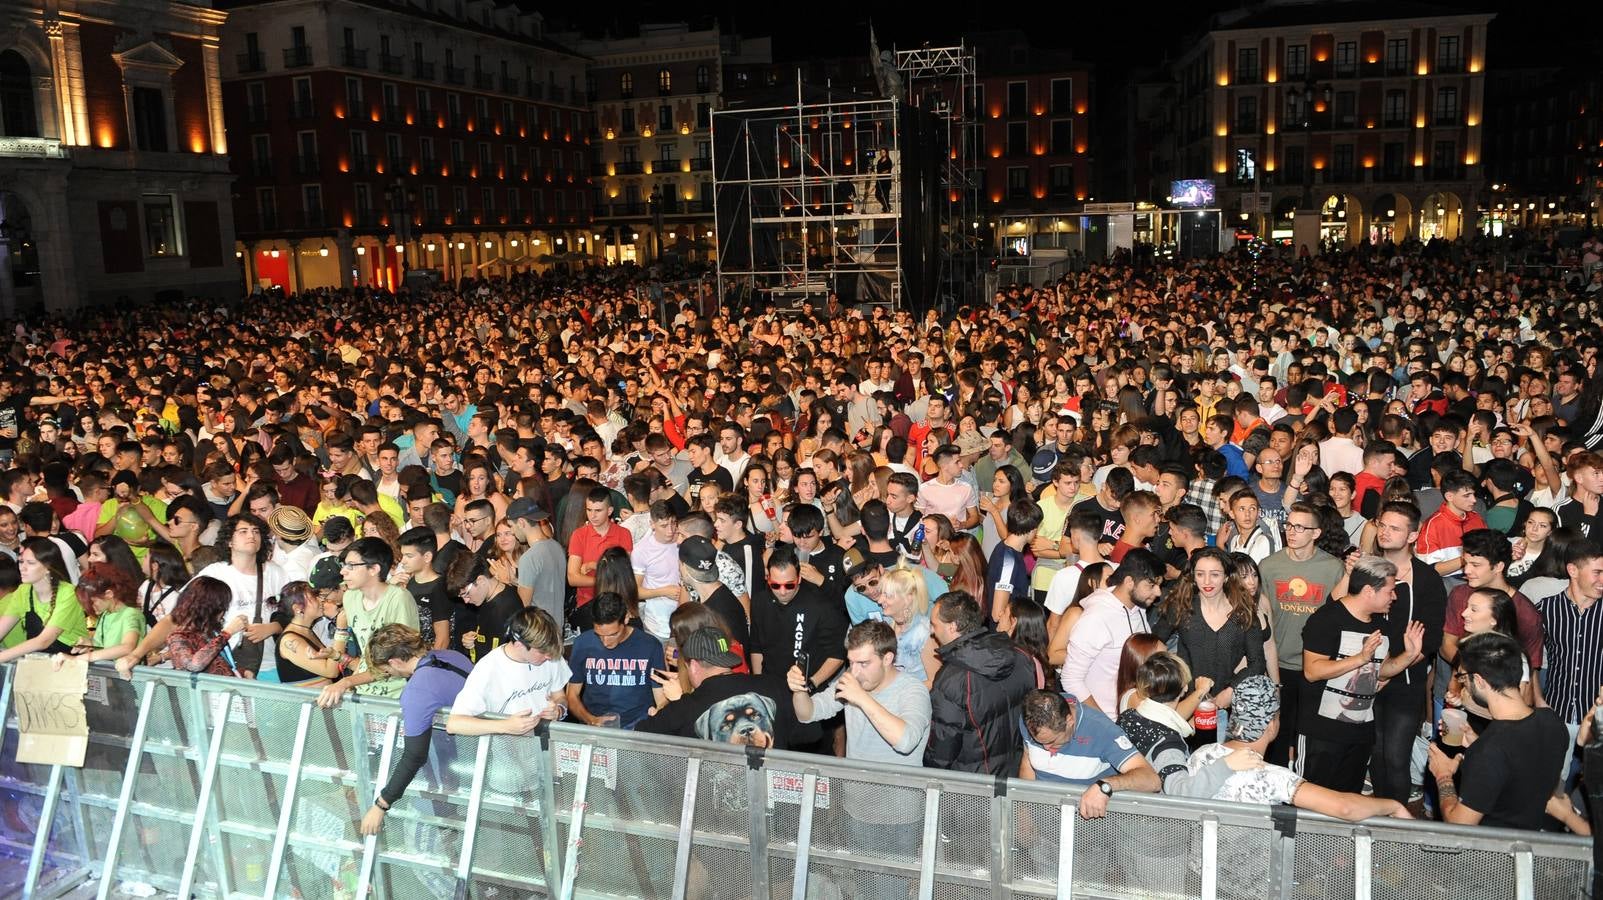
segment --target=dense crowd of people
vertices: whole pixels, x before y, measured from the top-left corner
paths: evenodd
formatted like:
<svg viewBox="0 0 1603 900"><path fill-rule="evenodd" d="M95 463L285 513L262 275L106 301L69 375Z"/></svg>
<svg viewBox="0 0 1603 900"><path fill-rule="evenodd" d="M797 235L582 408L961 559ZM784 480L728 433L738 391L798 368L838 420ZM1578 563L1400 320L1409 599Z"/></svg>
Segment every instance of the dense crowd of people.
<svg viewBox="0 0 1603 900"><path fill-rule="evenodd" d="M417 297L316 290L270 304L183 304L104 318L17 325L0 382L0 660L50 653L303 685L330 706L350 692L400 698L406 748L360 826L372 834L429 758L436 713L452 734L527 733L549 720L1063 783L1089 818L1124 791L1295 805L1350 819L1384 815L1587 832L1572 797L1603 680L1602 372L1597 371L1603 286L1595 240L1579 278L1511 276L1469 244L1386 246L1302 259L1255 247L1204 261L1089 264L1049 285L1006 287L985 306L944 315L826 305L731 310L625 278L482 281ZM847 799L849 826L916 847L919 810Z"/></svg>

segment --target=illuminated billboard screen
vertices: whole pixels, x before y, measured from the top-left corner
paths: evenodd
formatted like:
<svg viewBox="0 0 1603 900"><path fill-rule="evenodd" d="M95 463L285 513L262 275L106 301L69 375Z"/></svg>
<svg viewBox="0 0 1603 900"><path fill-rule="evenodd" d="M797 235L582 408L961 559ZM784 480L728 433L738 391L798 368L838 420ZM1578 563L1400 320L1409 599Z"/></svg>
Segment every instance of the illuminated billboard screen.
<svg viewBox="0 0 1603 900"><path fill-rule="evenodd" d="M1170 193L1172 205L1186 208L1214 206L1216 202L1214 181L1204 179L1173 180Z"/></svg>

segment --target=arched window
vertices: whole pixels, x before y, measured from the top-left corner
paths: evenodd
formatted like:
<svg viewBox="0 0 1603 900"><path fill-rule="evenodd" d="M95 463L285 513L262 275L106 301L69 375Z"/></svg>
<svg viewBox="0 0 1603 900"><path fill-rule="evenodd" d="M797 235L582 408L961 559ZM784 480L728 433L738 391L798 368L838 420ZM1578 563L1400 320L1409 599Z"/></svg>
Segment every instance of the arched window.
<svg viewBox="0 0 1603 900"><path fill-rule="evenodd" d="M19 137L38 137L39 133L32 72L26 60L15 50L0 51L0 135Z"/></svg>
<svg viewBox="0 0 1603 900"><path fill-rule="evenodd" d="M633 89L633 84L632 73L626 72L620 75L619 82L619 86L620 94L625 98L632 97Z"/></svg>
<svg viewBox="0 0 1603 900"><path fill-rule="evenodd" d="M672 89L672 78L670 70L665 67L660 69L658 74L659 92L665 94L670 93Z"/></svg>
<svg viewBox="0 0 1603 900"><path fill-rule="evenodd" d="M707 93L710 89L710 72L708 66L704 65L699 65L696 71L696 89L698 93Z"/></svg>

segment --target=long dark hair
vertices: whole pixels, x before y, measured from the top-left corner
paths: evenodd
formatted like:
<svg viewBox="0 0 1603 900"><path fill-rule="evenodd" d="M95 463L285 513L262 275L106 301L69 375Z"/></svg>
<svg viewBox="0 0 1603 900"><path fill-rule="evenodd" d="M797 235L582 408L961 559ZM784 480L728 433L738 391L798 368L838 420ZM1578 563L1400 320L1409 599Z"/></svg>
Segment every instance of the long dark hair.
<svg viewBox="0 0 1603 900"><path fill-rule="evenodd" d="M190 573L181 552L171 544L166 542L156 542L147 547L147 557L151 571L151 580L165 588L177 588L189 580Z"/></svg>
<svg viewBox="0 0 1603 900"><path fill-rule="evenodd" d="M19 558L22 550L32 552L36 559L46 569L48 588L43 598L46 602L53 603L60 585L71 581L59 546L50 537L35 537L23 541L19 550Z"/></svg>
<svg viewBox="0 0 1603 900"><path fill-rule="evenodd" d="M1035 659L1048 683L1052 681L1052 669L1047 650L1049 639L1045 607L1031 597L1021 594L1010 598L1009 613L1014 623L1011 639L1013 645Z"/></svg>
<svg viewBox="0 0 1603 900"><path fill-rule="evenodd" d="M134 579L135 586L143 577L143 571L129 544L122 538L114 534L97 537L90 544L91 548L99 547L107 562L121 569Z"/></svg>
<svg viewBox="0 0 1603 900"><path fill-rule="evenodd" d="M232 602L232 590L224 581L208 576L200 576L191 581L177 598L171 618L175 629L201 632L207 634L219 631L224 624L223 617Z"/></svg>
<svg viewBox="0 0 1603 900"><path fill-rule="evenodd" d="M1516 607L1511 595L1505 591L1489 588L1472 589L1471 597L1477 594L1487 597L1491 602L1494 631L1519 641L1520 635Z"/></svg>

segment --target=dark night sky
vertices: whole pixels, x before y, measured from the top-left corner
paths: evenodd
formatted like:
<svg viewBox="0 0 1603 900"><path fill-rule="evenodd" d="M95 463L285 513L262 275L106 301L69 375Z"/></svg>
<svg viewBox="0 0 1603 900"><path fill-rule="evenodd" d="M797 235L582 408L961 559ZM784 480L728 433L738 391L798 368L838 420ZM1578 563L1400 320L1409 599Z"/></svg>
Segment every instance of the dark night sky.
<svg viewBox="0 0 1603 900"><path fill-rule="evenodd" d="M1133 64L1146 65L1177 54L1188 37L1202 30L1210 13L1241 6L1228 0L1202 0L1194 3L1086 4L961 0L954 5L936 3L906 4L818 2L755 2L669 5L658 3L612 2L559 12L539 4L552 26L559 27L567 14L588 31L627 32L639 21L689 21L698 25L717 17L726 31L775 36L775 57L782 60L866 53L870 16L882 48L953 44L962 32L1009 27L1023 28L1036 45L1066 48L1112 73ZM1563 55L1562 45L1582 29L1567 29L1548 15L1533 15L1530 2L1483 0L1474 4L1441 4L1447 10L1481 10L1499 13L1492 26L1491 64L1537 63Z"/></svg>

